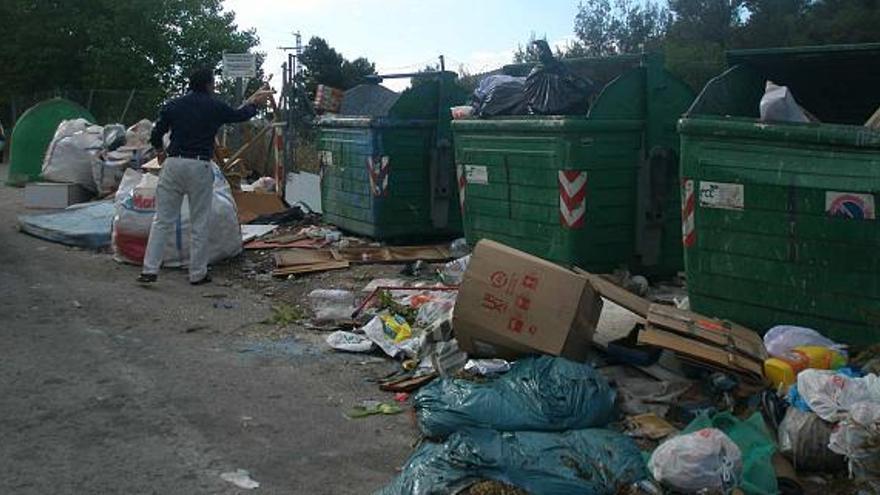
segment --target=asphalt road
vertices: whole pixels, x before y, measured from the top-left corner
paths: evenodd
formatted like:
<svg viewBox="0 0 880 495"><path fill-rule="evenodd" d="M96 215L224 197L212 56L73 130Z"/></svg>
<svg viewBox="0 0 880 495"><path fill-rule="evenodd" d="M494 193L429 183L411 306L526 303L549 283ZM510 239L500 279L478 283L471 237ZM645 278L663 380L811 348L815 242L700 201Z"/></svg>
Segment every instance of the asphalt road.
<svg viewBox="0 0 880 495"><path fill-rule="evenodd" d="M389 373L392 365L377 358L332 353L322 343L323 335L304 329L277 330L260 323L269 315L270 300L220 275L207 287L190 287L182 272L165 272L156 288L144 289L133 283L138 268L115 263L109 254L72 249L33 238L15 230L16 216L22 212L22 189L0 187L0 494L216 494L250 493L367 494L389 481L411 451L414 433L408 414L349 421L342 413L363 399L390 399L367 380ZM221 473L246 468L261 487L247 492L220 478ZM0 177L6 178L6 166L0 166Z"/></svg>

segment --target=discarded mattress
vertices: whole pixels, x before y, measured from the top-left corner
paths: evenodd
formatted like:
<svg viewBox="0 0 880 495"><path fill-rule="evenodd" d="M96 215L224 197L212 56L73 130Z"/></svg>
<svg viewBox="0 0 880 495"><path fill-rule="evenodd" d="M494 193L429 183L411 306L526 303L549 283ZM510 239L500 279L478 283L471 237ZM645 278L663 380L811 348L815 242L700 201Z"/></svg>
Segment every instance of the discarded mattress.
<svg viewBox="0 0 880 495"><path fill-rule="evenodd" d="M111 226L115 212L112 200L90 203L85 203L71 206L62 211L45 214L22 215L18 217L18 226L21 231L39 238L72 246L94 249L98 249L110 245L111 237Z"/></svg>

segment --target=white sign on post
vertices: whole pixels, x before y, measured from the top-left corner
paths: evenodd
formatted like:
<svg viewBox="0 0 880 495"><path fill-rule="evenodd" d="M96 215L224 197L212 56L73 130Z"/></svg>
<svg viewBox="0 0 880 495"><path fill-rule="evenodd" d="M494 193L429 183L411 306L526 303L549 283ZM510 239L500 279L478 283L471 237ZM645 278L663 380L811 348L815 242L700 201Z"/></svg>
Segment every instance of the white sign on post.
<svg viewBox="0 0 880 495"><path fill-rule="evenodd" d="M255 54L251 53L223 53L223 76L227 78L252 78L256 76L256 65Z"/></svg>

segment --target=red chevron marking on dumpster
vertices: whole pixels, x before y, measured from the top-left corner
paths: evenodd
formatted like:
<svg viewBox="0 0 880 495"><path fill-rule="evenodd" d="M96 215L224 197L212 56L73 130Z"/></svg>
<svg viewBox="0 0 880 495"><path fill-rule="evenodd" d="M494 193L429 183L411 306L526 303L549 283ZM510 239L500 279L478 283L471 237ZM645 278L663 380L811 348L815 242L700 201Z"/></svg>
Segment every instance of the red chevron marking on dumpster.
<svg viewBox="0 0 880 495"><path fill-rule="evenodd" d="M463 214L465 210L466 188L467 182L466 178L466 174L464 170L464 166L459 163L456 167L460 209Z"/></svg>
<svg viewBox="0 0 880 495"><path fill-rule="evenodd" d="M693 179L683 179L682 184L682 228L683 244L685 248L691 248L695 243L696 238L695 225L695 213L696 203L694 185Z"/></svg>
<svg viewBox="0 0 880 495"><path fill-rule="evenodd" d="M586 204L585 199L586 195L587 173L583 171L569 170L562 170L558 171L560 222L565 228L574 229L582 228L584 224L586 208Z"/></svg>
<svg viewBox="0 0 880 495"><path fill-rule="evenodd" d="M367 157L367 168L369 177L371 193L376 197L384 197L388 195L388 188L390 172L389 161L389 156L384 156L380 157Z"/></svg>

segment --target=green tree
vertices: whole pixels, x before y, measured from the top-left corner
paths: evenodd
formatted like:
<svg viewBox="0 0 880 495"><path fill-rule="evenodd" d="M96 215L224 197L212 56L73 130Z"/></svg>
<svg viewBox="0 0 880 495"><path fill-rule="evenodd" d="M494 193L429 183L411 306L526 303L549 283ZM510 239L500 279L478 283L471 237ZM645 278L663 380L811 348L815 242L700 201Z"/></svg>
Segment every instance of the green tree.
<svg viewBox="0 0 880 495"><path fill-rule="evenodd" d="M322 37L312 37L303 51L301 58L304 67L303 74L303 82L306 91L313 99L318 85L322 84L344 90L349 89L360 83L364 76L375 74L375 64L362 57L349 61L327 43Z"/></svg>
<svg viewBox="0 0 880 495"><path fill-rule="evenodd" d="M92 89L137 89L155 92L157 101L184 88L187 73L196 66L218 66L224 52L247 52L259 43L255 32L238 30L233 12L223 11L221 0L88 0L72 1L50 0L3 0L0 4L0 18L3 22L4 48L0 52L0 100L8 100L11 96L46 91Z"/></svg>
<svg viewBox="0 0 880 495"><path fill-rule="evenodd" d="M577 42L568 49L568 53L580 56L603 56L654 50L661 46L671 19L671 14L665 7L652 1L622 0L585 0L579 4L574 27Z"/></svg>

